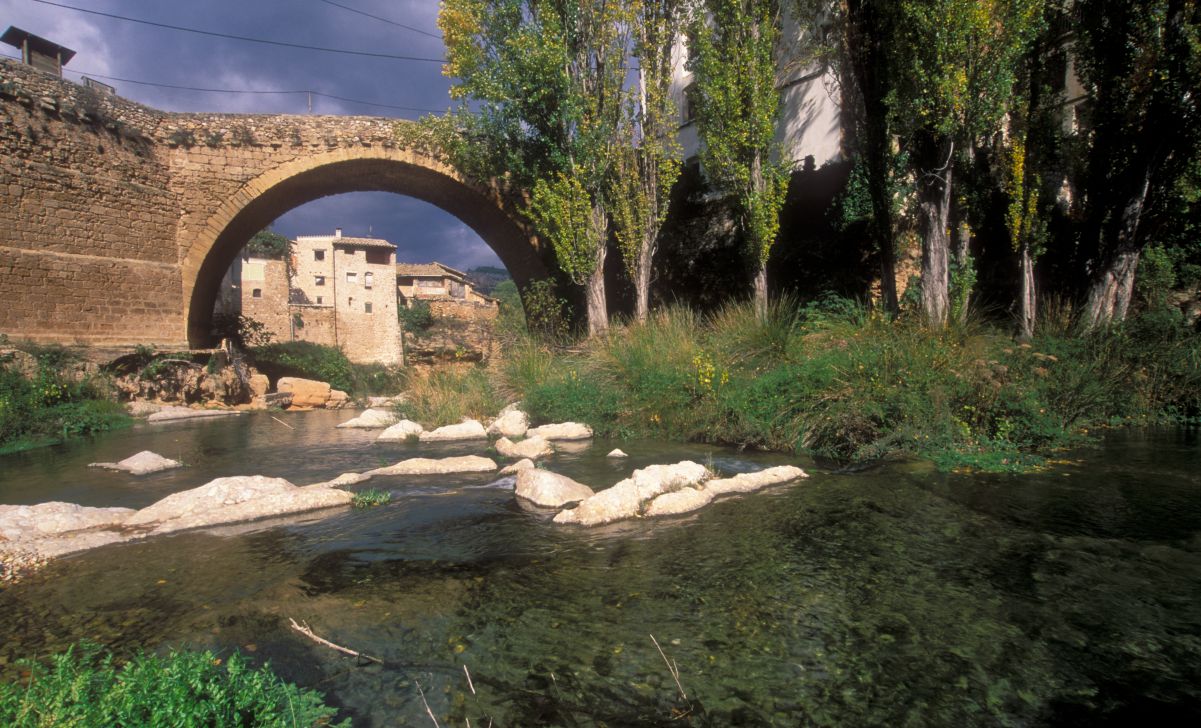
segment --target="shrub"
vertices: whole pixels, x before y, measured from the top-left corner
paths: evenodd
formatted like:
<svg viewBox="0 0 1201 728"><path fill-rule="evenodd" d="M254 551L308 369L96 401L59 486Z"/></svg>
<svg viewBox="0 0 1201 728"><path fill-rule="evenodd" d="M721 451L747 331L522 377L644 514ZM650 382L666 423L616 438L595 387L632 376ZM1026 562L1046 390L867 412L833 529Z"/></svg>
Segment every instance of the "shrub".
<svg viewBox="0 0 1201 728"><path fill-rule="evenodd" d="M272 381L284 376L307 378L327 382L335 389L351 392L354 388L353 368L344 353L336 348L303 341L295 341L255 347L249 351L249 357L256 368L269 376Z"/></svg>
<svg viewBox="0 0 1201 728"><path fill-rule="evenodd" d="M44 662L24 661L29 674L18 684L0 684L0 724L14 728L64 726L314 726L330 726L337 710L324 704L321 694L280 680L267 666L255 669L236 653L224 661L211 652L173 652L165 657L140 654L119 667L112 655L91 644L82 644Z"/></svg>
<svg viewBox="0 0 1201 728"><path fill-rule="evenodd" d="M213 332L217 337L231 340L241 349L266 346L272 343L275 335L267 329L266 325L252 318L236 314L223 314L213 315Z"/></svg>
<svg viewBox="0 0 1201 728"><path fill-rule="evenodd" d="M19 371L9 362L0 362L0 449L11 450L37 445L58 442L74 436L88 435L125 426L131 422L124 409L111 399L107 380L98 376L79 376L69 370L75 363L74 356L59 348L32 348L37 360L37 368L31 377Z"/></svg>
<svg viewBox="0 0 1201 728"><path fill-rule="evenodd" d="M398 306L398 315L402 328L405 332L419 337L433 325L434 320L429 303L425 301L417 300L410 307Z"/></svg>

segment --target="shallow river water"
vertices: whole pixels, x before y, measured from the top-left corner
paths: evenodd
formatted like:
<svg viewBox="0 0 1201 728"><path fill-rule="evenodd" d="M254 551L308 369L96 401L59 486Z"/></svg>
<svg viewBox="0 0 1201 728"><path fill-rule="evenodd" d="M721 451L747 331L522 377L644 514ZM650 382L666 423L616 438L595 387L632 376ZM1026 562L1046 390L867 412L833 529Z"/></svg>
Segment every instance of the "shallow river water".
<svg viewBox="0 0 1201 728"><path fill-rule="evenodd" d="M800 484L718 502L693 515L588 530L558 527L515 503L510 483L490 476L376 479L360 487L385 487L395 494L390 504L108 547L60 561L28 582L0 592L0 679L14 679L17 658L47 654L85 637L117 648L206 647L269 661L284 677L322 691L358 726L431 725L422 696L444 726L757 725L886 726L1201 724L1201 445L1195 432L1119 432L1041 473L1020 476L942 474L918 462L843 474L802 462L813 476ZM466 454L472 448L372 444L375 433L332 429L346 414L315 412L272 419L265 413L226 420L138 427L87 442L0 458L0 503L69 502L137 507L223 475L262 473L304 484L412 456ZM783 456L649 442L597 442L582 452L557 456L550 468L603 488L645 464L693 459L728 473L791 461ZM121 459L143 448L184 460L188 469L140 478L86 469L90 461ZM322 637L382 658L386 664L361 663L314 644L289 629L288 618L305 621ZM633 456L618 463L603 457L616 444ZM678 687L664 659L678 667Z"/></svg>

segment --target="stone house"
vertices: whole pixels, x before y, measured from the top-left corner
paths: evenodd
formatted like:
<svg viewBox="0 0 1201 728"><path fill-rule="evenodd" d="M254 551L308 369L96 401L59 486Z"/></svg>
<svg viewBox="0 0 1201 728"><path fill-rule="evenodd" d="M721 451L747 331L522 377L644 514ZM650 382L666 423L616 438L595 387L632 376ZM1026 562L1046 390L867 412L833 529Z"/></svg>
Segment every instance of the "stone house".
<svg viewBox="0 0 1201 728"><path fill-rule="evenodd" d="M395 246L386 240L343 236L340 228L333 235L297 236L289 262L248 257L237 258L222 283L215 313L240 313L263 323L278 341L306 341L340 348L352 362L398 365L403 361L400 326L397 314Z"/></svg>
<svg viewBox="0 0 1201 728"><path fill-rule="evenodd" d="M499 307L496 299L479 292L465 273L440 263L396 263L396 281L397 299L400 304L410 308L415 301L438 302L437 309L449 315L455 315L455 309L460 307L464 309L462 317L476 318L475 313L469 311L473 308L495 310Z"/></svg>

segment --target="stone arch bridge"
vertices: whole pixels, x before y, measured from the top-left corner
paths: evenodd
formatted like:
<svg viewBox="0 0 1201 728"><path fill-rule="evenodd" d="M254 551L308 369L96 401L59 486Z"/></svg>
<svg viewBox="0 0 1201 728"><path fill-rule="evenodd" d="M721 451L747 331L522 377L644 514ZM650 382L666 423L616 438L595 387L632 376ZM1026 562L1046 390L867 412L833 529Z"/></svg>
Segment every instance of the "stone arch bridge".
<svg viewBox="0 0 1201 728"><path fill-rule="evenodd" d="M547 254L517 220L508 198L497 186L471 183L423 147L413 123L382 118L272 115L184 114L163 112L59 79L6 59L0 71L0 334L46 342L112 347L148 344L170 348L208 345L212 309L222 275L250 237L287 210L326 195L357 191L389 191L423 199L458 217L494 249L519 286L548 275Z"/></svg>

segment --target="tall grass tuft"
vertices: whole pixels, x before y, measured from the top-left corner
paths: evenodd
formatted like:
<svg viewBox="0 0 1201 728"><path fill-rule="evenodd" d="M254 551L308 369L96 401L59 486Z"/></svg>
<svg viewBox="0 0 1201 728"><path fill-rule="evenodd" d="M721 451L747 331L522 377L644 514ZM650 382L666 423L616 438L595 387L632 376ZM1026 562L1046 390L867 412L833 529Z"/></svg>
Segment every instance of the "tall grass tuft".
<svg viewBox="0 0 1201 728"><path fill-rule="evenodd" d="M425 427L435 427L459 423L465 418L482 418L494 416L503 405L486 369L471 365L415 373L409 376L405 400L396 406L397 415L422 423Z"/></svg>

